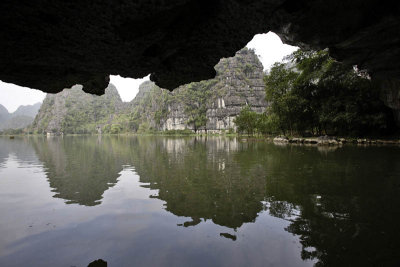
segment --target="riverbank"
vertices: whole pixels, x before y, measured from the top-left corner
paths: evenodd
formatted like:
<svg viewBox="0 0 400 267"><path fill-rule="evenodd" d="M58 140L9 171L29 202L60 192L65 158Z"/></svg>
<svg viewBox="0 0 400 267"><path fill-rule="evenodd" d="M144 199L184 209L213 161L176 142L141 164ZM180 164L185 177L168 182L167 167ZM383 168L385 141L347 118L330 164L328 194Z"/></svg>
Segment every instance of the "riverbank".
<svg viewBox="0 0 400 267"><path fill-rule="evenodd" d="M345 137L324 136L314 137L297 137L277 136L271 135L267 136L257 135L252 136L250 135L243 135L235 133L194 133L193 131L178 130L174 131L155 132L135 133L104 134L93 133L87 134L54 134L50 135L38 134L22 134L10 135L2 134L0 136L12 138L19 136L23 137L38 136L52 138L50 137L65 136L153 136L176 137L236 137L243 141L256 141L254 140L272 142L278 144L298 144L324 146L338 146L346 144L369 145L400 145L400 138L367 138Z"/></svg>
<svg viewBox="0 0 400 267"><path fill-rule="evenodd" d="M290 138L285 136L278 136L273 138L273 143L281 143L300 144L323 145L330 145L334 146L341 145L348 143L348 144L371 145L377 144L380 145L400 145L400 139L380 139L358 138L345 138L341 137L341 138L329 136L312 137L310 138L294 137Z"/></svg>

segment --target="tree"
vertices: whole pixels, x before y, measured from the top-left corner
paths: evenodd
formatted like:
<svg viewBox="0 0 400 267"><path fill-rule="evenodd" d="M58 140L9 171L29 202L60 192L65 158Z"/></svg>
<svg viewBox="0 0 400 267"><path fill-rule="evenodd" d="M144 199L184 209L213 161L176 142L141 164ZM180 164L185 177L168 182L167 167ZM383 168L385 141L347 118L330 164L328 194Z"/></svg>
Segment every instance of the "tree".
<svg viewBox="0 0 400 267"><path fill-rule="evenodd" d="M284 134L288 131L292 134L296 133L303 135L308 132L313 134L352 135L358 136L365 135L374 135L388 133L394 128L393 117L390 111L379 98L379 89L373 85L366 75L362 74L354 68L341 64L330 57L327 50L317 51L310 51L298 50L286 58L287 63L276 63L265 78L266 92L266 98L270 103L269 114L276 117L279 129Z"/></svg>
<svg viewBox="0 0 400 267"><path fill-rule="evenodd" d="M238 116L234 119L234 123L236 124L238 128L238 132L242 133L245 132L249 135L253 135L254 134L257 127L257 118L258 116L256 112L252 111L250 106L247 105L241 110Z"/></svg>
<svg viewBox="0 0 400 267"><path fill-rule="evenodd" d="M299 119L300 114L298 111L299 105L301 101L296 94L292 94L292 88L294 83L298 76L298 73L289 68L286 64L280 63L275 63L273 66L269 75L265 76L266 94L266 100L270 103L269 112L278 118L277 123L280 130L285 134L288 129L292 135L296 123Z"/></svg>
<svg viewBox="0 0 400 267"><path fill-rule="evenodd" d="M256 127L258 132L263 135L274 134L278 132L278 122L277 118L274 114L270 115L267 114L267 113L263 113L261 114L257 114L257 120Z"/></svg>
<svg viewBox="0 0 400 267"><path fill-rule="evenodd" d="M121 132L122 128L119 124L112 124L111 127L110 133L113 134L117 134Z"/></svg>
<svg viewBox="0 0 400 267"><path fill-rule="evenodd" d="M206 126L207 120L206 114L208 101L211 94L211 88L216 82L214 79L205 81L194 83L189 84L184 90L180 90L176 93L178 97L184 104L185 109L185 113L187 117L187 123L192 126L194 131L197 132L198 129Z"/></svg>

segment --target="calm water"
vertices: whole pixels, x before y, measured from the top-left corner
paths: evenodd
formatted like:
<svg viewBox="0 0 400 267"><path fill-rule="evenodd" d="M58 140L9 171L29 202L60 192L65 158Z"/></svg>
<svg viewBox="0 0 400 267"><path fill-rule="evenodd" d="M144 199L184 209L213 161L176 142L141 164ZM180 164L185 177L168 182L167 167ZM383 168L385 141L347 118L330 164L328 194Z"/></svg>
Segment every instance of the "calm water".
<svg viewBox="0 0 400 267"><path fill-rule="evenodd" d="M0 137L0 266L85 266L95 259L102 258L112 266L311 266L317 263L328 266L393 265L400 263L400 147L362 147L350 146L334 149L312 147L280 146L263 142L242 142L236 139L220 138L100 137L65 137L61 138L17 138L13 140Z"/></svg>

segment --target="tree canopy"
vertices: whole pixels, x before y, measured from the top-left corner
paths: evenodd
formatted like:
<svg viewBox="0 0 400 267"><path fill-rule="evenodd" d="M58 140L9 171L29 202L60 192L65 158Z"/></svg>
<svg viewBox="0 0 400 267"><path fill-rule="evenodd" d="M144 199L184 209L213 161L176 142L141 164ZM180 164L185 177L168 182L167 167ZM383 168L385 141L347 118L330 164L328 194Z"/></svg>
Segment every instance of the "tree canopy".
<svg viewBox="0 0 400 267"><path fill-rule="evenodd" d="M330 57L328 51L308 51L298 50L286 58L286 62L274 64L269 74L265 76L266 98L270 105L268 112L269 116L275 116L278 129L284 134L298 134L302 135L309 134L353 135L359 136L368 135L386 134L393 130L393 117L391 112L379 98L379 89L374 85L366 74L336 61Z"/></svg>

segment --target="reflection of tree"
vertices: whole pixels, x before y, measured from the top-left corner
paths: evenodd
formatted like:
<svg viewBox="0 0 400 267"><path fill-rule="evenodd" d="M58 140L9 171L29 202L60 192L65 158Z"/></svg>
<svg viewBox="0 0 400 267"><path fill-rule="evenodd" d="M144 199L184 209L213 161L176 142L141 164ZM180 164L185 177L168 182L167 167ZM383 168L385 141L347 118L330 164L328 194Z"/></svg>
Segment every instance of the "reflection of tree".
<svg viewBox="0 0 400 267"><path fill-rule="evenodd" d="M270 214L293 221L286 230L299 236L303 246L302 259L317 259L320 266L390 266L398 264L397 256L399 245L400 231L397 225L400 214L398 207L400 203L400 182L397 175L400 171L400 167L398 163L400 159L397 148L371 148L363 150L359 148L347 147L325 155L318 155L315 150L311 150L306 153L300 148L282 148L281 153L275 154L269 163L268 171L271 176L267 181L267 196L271 207ZM300 214L293 217L296 208ZM286 162L281 161L284 157Z"/></svg>
<svg viewBox="0 0 400 267"><path fill-rule="evenodd" d="M399 207L400 201L400 154L398 147L370 148L345 147L323 153L314 147L276 146L262 142L238 142L234 139L213 138L105 137L100 141L95 138L80 138L68 138L34 142L34 147L47 170L50 184L58 196L71 202L87 205L96 205L106 189L115 182L124 164L133 165L145 187L159 190L157 198L164 200L168 211L178 216L192 217L183 226L194 226L205 220L211 220L217 224L235 229L247 222L253 222L261 211L266 210L270 215L290 221L286 230L298 236L303 246L302 259L314 259L318 261L317 265L339 266L356 265L395 265L400 241L400 228L396 225L400 215ZM225 237L233 239L237 238L227 233L220 233Z"/></svg>
<svg viewBox="0 0 400 267"><path fill-rule="evenodd" d="M137 154L134 164L142 182L150 183L150 188L159 189L158 197L166 202L166 209L178 216L192 217L193 222L186 222L185 226L195 225L200 222L200 218L207 220L211 219L214 223L233 228L239 227L245 222L253 222L263 207L262 203L264 192L265 176L261 169L255 165L243 170L237 163L233 153L217 149L221 141L220 139L166 139L154 139L148 140L140 139L138 148L134 150ZM243 150L239 153L245 153L244 158L257 156ZM179 146L174 146L171 141L176 142ZM231 145L220 147L233 147Z"/></svg>
<svg viewBox="0 0 400 267"><path fill-rule="evenodd" d="M321 206L302 210L302 216L298 218L289 226L287 230L292 233L299 235L303 246L302 255L302 259L311 259L315 258L319 260L318 265L325 266L371 266L375 265L386 266L394 266L398 262L397 258L399 245L399 232L397 222L400 214L396 211L381 211L389 202L380 202L379 198L377 203L370 202L369 205L362 207L368 200L355 198L346 204L349 213L335 213L333 209L328 209L329 203L323 203ZM326 202L335 201L336 200L333 198Z"/></svg>
<svg viewBox="0 0 400 267"><path fill-rule="evenodd" d="M400 230L395 224L400 217L397 207L400 201L399 187L400 183L396 174L400 173L398 148L367 148L345 147L326 153L321 153L314 147L298 147L292 146L280 147L260 142L252 142L229 145L233 141L209 138L210 139L168 139L139 139L136 149L132 150L132 160L142 182L149 183L148 187L159 190L158 198L166 201L166 209L176 215L191 217L192 221L186 222L183 226L191 226L200 223L202 219L211 219L214 223L236 229L246 222L253 222L261 210L266 209L270 215L291 221L287 231L298 235L303 246L302 255L303 259L318 259L317 265L337 266L362 264L366 265L393 264L399 246Z"/></svg>
<svg viewBox="0 0 400 267"><path fill-rule="evenodd" d="M93 206L101 203L100 201L105 190L116 183L119 173L122 169L122 164L119 152L119 146L123 145L110 138L104 138L100 141L95 138L85 137L67 138L57 138L34 142L34 146L40 159L44 164L50 185L55 193L54 197L63 198L69 203L76 203L88 206Z"/></svg>

